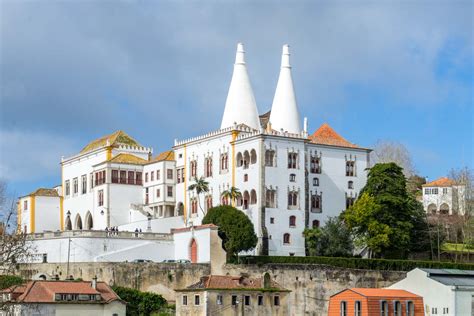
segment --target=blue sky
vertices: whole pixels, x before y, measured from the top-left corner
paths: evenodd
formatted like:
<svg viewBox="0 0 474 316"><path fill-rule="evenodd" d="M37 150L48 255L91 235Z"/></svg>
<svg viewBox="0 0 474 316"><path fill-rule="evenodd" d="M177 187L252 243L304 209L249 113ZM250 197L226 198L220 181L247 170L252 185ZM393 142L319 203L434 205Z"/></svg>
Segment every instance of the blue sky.
<svg viewBox="0 0 474 316"><path fill-rule="evenodd" d="M195 136L219 128L231 75L237 41L245 43L247 63L259 110L262 114L270 108L278 77L281 47L285 42L291 45L293 73L300 112L309 119L310 132L327 122L348 140L369 148L379 140L398 141L411 151L418 174L432 179L445 175L452 168L473 167L474 47L473 3L469 1L342 1L221 1L198 2L176 1L2 1L1 6L0 71L0 176L8 182L10 190L20 196L37 188L60 184L59 163L61 157L76 153L91 140L119 129L124 130L145 145L154 147L155 153L169 149L175 140Z"/></svg>

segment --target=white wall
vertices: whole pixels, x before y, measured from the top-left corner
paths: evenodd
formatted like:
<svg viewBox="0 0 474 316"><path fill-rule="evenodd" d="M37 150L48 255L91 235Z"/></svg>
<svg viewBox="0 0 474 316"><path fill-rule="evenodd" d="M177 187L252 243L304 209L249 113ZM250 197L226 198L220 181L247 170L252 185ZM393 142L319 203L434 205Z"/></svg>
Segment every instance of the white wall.
<svg viewBox="0 0 474 316"><path fill-rule="evenodd" d="M35 196L35 232L42 232L46 230L58 230L60 226L60 197Z"/></svg>
<svg viewBox="0 0 474 316"><path fill-rule="evenodd" d="M210 262L210 241L211 243L210 229L198 229L194 230L190 230L181 232L176 232L174 235L174 242L175 246L174 255L176 260L185 259L191 260L190 255L190 247L192 239L194 238L197 244L197 259L198 263Z"/></svg>

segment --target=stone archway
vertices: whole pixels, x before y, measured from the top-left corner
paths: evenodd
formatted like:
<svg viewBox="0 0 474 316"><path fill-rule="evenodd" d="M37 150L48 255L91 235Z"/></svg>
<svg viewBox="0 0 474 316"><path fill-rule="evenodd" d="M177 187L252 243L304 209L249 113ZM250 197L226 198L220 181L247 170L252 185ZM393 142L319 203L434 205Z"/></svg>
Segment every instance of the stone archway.
<svg viewBox="0 0 474 316"><path fill-rule="evenodd" d="M85 229L88 230L92 230L93 228L93 219L91 213L88 211L85 218Z"/></svg>
<svg viewBox="0 0 474 316"><path fill-rule="evenodd" d="M435 204L433 203L431 204L429 204L427 208L427 213L433 215L435 215L437 212L437 208Z"/></svg>
<svg viewBox="0 0 474 316"><path fill-rule="evenodd" d="M448 204L446 203L444 203L440 205L440 209L439 210L440 214L447 215L451 214L450 213L450 209Z"/></svg>

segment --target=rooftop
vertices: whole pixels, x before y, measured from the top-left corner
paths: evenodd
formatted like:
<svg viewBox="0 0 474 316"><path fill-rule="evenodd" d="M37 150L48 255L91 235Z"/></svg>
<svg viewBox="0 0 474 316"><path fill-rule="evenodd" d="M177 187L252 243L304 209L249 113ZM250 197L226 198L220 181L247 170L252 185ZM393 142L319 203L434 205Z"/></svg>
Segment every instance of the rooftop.
<svg viewBox="0 0 474 316"><path fill-rule="evenodd" d="M457 286L474 287L474 271L469 270L447 269L425 269L423 268L419 270L425 271L428 275L428 277L436 281L445 285L453 286Z"/></svg>
<svg viewBox="0 0 474 316"><path fill-rule="evenodd" d="M438 179L428 183L427 183L421 186L425 187L449 187L455 184L455 181L446 177L442 177Z"/></svg>
<svg viewBox="0 0 474 316"><path fill-rule="evenodd" d="M355 144L351 143L345 139L340 135L331 127L326 123L324 123L316 130L314 134L309 136L309 138L313 143L318 144L329 145L334 146L354 148L362 148Z"/></svg>
<svg viewBox="0 0 474 316"><path fill-rule="evenodd" d="M151 162L168 161L174 161L175 159L174 155L174 151L170 150L168 151L166 151L159 154L150 161Z"/></svg>
<svg viewBox="0 0 474 316"><path fill-rule="evenodd" d="M369 297L401 297L414 298L421 297L405 290L391 289L368 288L352 288L348 290L350 290L364 296Z"/></svg>
<svg viewBox="0 0 474 316"><path fill-rule="evenodd" d="M106 161L106 162L125 164L129 164L142 165L148 162L147 160L143 159L132 154L122 153L121 153Z"/></svg>
<svg viewBox="0 0 474 316"><path fill-rule="evenodd" d="M107 146L111 146L124 145L141 147L141 145L135 140L124 132L120 130L108 135L104 136L91 142L82 149L80 153L85 153L101 147Z"/></svg>
<svg viewBox="0 0 474 316"><path fill-rule="evenodd" d="M224 290L233 290L237 289L246 290L265 290L284 291L288 291L280 286L279 284L272 280L269 280L270 283L266 286L264 286L263 278L252 278L241 276L217 275L210 275L202 277L200 281L188 287L184 290L213 290L217 289Z"/></svg>
<svg viewBox="0 0 474 316"><path fill-rule="evenodd" d="M35 191L27 195L28 196L38 196L55 197L59 197L59 196L58 192L54 189L44 188L40 188Z"/></svg>

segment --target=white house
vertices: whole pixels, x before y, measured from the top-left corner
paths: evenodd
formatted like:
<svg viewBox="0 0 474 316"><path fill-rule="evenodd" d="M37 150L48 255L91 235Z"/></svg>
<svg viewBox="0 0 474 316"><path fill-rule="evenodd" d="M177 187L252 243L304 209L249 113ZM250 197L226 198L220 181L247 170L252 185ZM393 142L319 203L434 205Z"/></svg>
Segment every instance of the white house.
<svg viewBox="0 0 474 316"><path fill-rule="evenodd" d="M473 315L474 295L474 271L464 270L438 269L423 269L417 268L407 273L406 278L390 286L391 289L400 289L408 291L423 297L425 308L425 315L467 315Z"/></svg>
<svg viewBox="0 0 474 316"><path fill-rule="evenodd" d="M301 120L292 77L289 46L283 46L279 79L270 111L259 115L248 72L243 45L239 42L231 81L220 128L204 135L182 140L176 140L172 149L152 158L152 149L141 144L121 130L93 141L87 145L76 155L61 159L62 182L55 204L36 208L34 212L19 207L19 216L22 229L26 226L26 232L103 230L118 227L119 231L159 233L170 233L170 229L200 225L206 211L216 205L234 203L222 198L223 192L233 187L239 189L243 196L233 204L252 220L259 243L253 253L276 255L305 255L303 232L305 228L323 225L329 217L337 216L353 203L366 181L370 150L351 143L338 134L327 124L323 124L313 133L309 133L307 119ZM198 195L188 187L201 177L209 183L209 192ZM47 214L44 225L30 225L37 223L34 219Z"/></svg>
<svg viewBox="0 0 474 316"><path fill-rule="evenodd" d="M457 185L455 181L446 177L441 177L441 178L423 185L423 206L426 212L430 214L438 214L451 215L458 214L463 215L465 211L465 185Z"/></svg>

